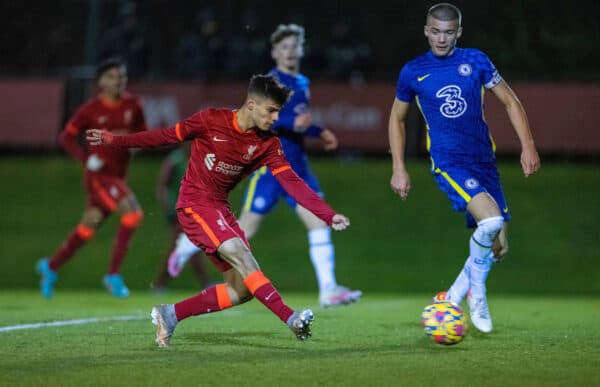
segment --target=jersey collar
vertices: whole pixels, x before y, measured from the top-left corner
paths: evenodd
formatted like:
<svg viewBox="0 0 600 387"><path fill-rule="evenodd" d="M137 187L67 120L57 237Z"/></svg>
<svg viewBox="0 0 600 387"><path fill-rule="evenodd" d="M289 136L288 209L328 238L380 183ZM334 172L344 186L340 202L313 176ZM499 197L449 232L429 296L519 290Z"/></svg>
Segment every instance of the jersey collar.
<svg viewBox="0 0 600 387"><path fill-rule="evenodd" d="M108 108L113 109L117 108L118 107L122 104L123 100L122 96L119 100L114 101L107 98L99 94L98 98L102 105L103 105Z"/></svg>
<svg viewBox="0 0 600 387"><path fill-rule="evenodd" d="M232 123L233 127L237 132L241 134L245 134L245 132L240 128L238 123L237 120L237 110L233 110L235 111L232 111Z"/></svg>

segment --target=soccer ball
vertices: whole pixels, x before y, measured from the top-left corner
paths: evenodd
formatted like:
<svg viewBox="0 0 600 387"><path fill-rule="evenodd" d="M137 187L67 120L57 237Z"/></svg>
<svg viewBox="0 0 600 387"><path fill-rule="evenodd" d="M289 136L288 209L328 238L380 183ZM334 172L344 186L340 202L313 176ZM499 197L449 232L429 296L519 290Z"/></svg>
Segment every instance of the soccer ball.
<svg viewBox="0 0 600 387"><path fill-rule="evenodd" d="M462 341L466 333L466 320L463 311L457 304L447 301L439 301L425 307L421 316L421 324L424 329L426 334L431 337L433 341L439 344L448 345L456 344Z"/></svg>

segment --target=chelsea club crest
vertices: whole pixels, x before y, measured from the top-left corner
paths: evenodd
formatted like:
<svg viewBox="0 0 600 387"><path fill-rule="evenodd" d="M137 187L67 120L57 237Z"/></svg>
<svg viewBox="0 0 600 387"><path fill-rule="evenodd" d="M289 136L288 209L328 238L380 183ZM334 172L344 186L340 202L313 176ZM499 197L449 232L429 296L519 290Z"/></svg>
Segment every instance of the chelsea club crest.
<svg viewBox="0 0 600 387"><path fill-rule="evenodd" d="M458 70L459 74L463 76L469 76L472 72L472 68L470 64L466 63L459 65Z"/></svg>

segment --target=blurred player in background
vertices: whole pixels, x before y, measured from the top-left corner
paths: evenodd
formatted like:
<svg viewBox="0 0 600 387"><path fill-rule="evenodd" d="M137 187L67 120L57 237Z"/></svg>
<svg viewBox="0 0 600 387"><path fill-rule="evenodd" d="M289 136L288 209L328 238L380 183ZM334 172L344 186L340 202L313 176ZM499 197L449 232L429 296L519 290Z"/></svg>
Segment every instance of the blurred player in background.
<svg viewBox="0 0 600 387"><path fill-rule="evenodd" d="M126 92L127 75L125 63L118 59L108 59L98 66L96 76L99 94L79 108L67 124L60 137L62 145L69 154L85 166L84 185L87 192L87 202L80 222L52 256L38 261L36 268L41 277L40 287L43 296L47 298L52 297L58 270L95 234L96 230L109 215L116 211L122 215L107 273L102 282L113 296L121 298L129 296L129 291L119 273L130 241L143 216L143 212L133 193L124 180L131 155L129 150L102 146L89 147L80 145L79 135L87 129L101 127L115 134L125 134L147 130L141 105L138 98Z"/></svg>
<svg viewBox="0 0 600 387"><path fill-rule="evenodd" d="M245 102L239 110L219 109L203 110L169 128L117 137L108 131L96 129L89 130L87 138L90 144L104 144L116 147L148 147L178 143L188 140L192 141L190 158L176 205L179 222L189 239L202 249L223 274L225 283L210 287L192 297L175 304L159 305L152 309L153 322L157 325L156 343L161 347L167 346L178 322L188 317L222 310L246 302L255 297L283 321L301 341L311 336L310 327L314 317L310 309L295 311L285 304L270 280L262 273L245 237L230 208L228 195L238 182L254 170L266 166L287 191L302 205L336 230L342 230L349 226L349 220L329 207L292 169L285 157L279 140L270 129L290 95L291 91L277 82L272 76L256 75L250 81Z"/></svg>
<svg viewBox="0 0 600 387"><path fill-rule="evenodd" d="M513 91L500 75L488 57L479 50L456 48L456 43L462 32L460 10L451 4L441 3L429 8L424 33L432 50L405 64L400 73L395 98L389 120L389 138L393 159L393 172L390 188L405 200L411 188L410 179L404 160L406 118L410 102L415 100L424 117L427 127L427 144L431 159L431 171L440 189L447 194L455 210L466 212L467 226L475 229L470 239L470 253L460 274L448 291L437 295L436 299L445 299L459 304L470 290L469 304L471 319L476 328L486 333L493 329L487 301L485 283L493 262L500 260L508 251L506 228L510 216L495 163L495 145L483 116L483 97L485 89L489 89L504 105L521 144L522 150L520 160L525 177L535 173L540 167L540 161L523 106Z"/></svg>
<svg viewBox="0 0 600 387"><path fill-rule="evenodd" d="M270 38L272 49L271 54L277 65L268 73L293 91L291 98L283 107L273 127L280 139L285 155L293 169L313 190L322 196L317 179L309 168L307 156L304 147L304 136L319 137L323 143L325 150L335 150L339 142L332 131L312 124L312 117L308 107L310 95L308 78L300 73L300 61L304 54L304 28L295 24L279 25ZM256 233L265 217L274 207L280 199L284 198L295 211L308 230L309 254L317 276L320 306L325 307L353 303L360 299L362 292L358 290L352 290L337 284L335 273L335 255L329 228L323 221L297 203L282 187L265 165L250 176L244 199L239 223L247 238L251 239ZM179 270L193 251L193 244L182 239L171 257L175 270Z"/></svg>
<svg viewBox="0 0 600 387"><path fill-rule="evenodd" d="M157 197L171 230L173 241L172 246L174 247L178 238L186 238L177 219L175 208L181 182L186 170L189 157L190 149L189 143L186 143L169 153L162 163L157 184ZM199 282L204 288L210 283L210 278L204 264L204 255L200 250L190 258L190 263ZM163 262L160 267L156 277L151 286L155 291L165 291L170 277L168 269L169 258L167 257ZM180 272L176 272L173 276L177 276Z"/></svg>

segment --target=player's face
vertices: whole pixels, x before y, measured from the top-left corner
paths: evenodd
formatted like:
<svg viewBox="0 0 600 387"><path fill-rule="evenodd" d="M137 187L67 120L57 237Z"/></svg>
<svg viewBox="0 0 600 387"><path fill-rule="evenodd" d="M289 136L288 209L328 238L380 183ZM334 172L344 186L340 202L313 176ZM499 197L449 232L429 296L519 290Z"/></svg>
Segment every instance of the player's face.
<svg viewBox="0 0 600 387"><path fill-rule="evenodd" d="M424 33L428 40L428 42L434 55L439 56L446 56L452 53L455 47L457 39L462 35L462 28L458 24L458 20L446 21L438 20L432 17L427 17L427 23L424 28Z"/></svg>
<svg viewBox="0 0 600 387"><path fill-rule="evenodd" d="M252 118L256 127L263 131L269 131L274 123L278 120L279 116L279 111L281 110L281 106L277 104L272 100L264 98L253 98L251 101Z"/></svg>
<svg viewBox="0 0 600 387"><path fill-rule="evenodd" d="M276 63L276 67L292 71L298 71L301 59L303 56L303 46L299 41L297 36L292 35L283 39L272 47L272 56Z"/></svg>
<svg viewBox="0 0 600 387"><path fill-rule="evenodd" d="M120 95L125 88L127 81L127 75L125 67L113 67L104 72L98 81L99 86L102 92L103 93L111 97L116 97Z"/></svg>

